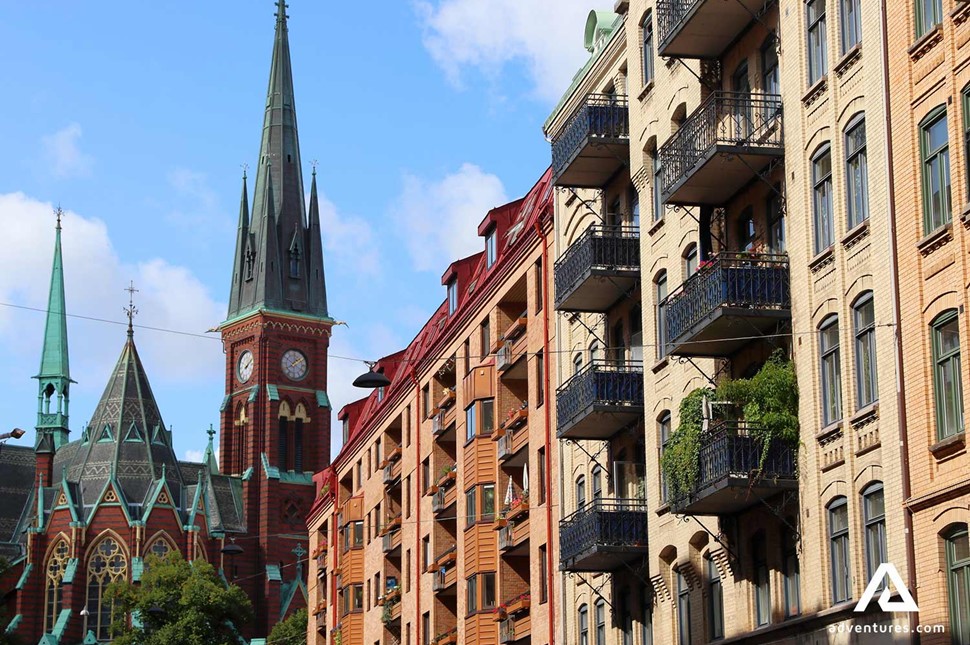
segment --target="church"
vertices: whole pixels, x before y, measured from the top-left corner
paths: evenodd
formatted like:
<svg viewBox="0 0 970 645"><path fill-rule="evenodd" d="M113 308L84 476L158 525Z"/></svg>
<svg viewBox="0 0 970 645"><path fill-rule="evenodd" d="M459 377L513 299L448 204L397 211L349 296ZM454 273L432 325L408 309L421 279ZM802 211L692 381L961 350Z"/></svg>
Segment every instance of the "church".
<svg viewBox="0 0 970 645"><path fill-rule="evenodd" d="M0 554L12 565L5 575L2 630L25 643L60 644L108 642L111 607L104 594L111 581L141 579L147 555L180 551L187 560L207 559L226 580L243 588L253 603L255 621L239 627L239 643L260 642L277 622L306 604L307 515L314 498L313 474L329 464L330 404L326 391L329 338L334 321L328 314L315 172L306 209L284 0L278 0L270 75L252 207L244 174L227 318L219 327L225 356L225 397L221 401L218 464L212 428L202 463L179 461L173 449L173 430L166 427L150 385L149 370L139 358L130 305L127 334L119 339L120 355L88 424L79 431L69 429L69 409L71 388L64 283L60 217L57 223L44 342L37 380L38 408L34 448L0 445Z"/></svg>

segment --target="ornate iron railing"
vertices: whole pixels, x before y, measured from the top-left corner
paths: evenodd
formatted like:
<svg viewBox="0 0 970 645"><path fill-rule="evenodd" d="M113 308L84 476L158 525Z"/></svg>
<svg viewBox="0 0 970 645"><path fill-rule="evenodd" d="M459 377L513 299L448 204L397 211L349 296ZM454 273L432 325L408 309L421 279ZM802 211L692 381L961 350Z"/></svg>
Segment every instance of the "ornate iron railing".
<svg viewBox="0 0 970 645"><path fill-rule="evenodd" d="M593 551L597 546L633 548L647 547L647 508L644 501L632 499L595 499L560 522L560 556L563 563L569 562L582 555Z"/></svg>
<svg viewBox="0 0 970 645"><path fill-rule="evenodd" d="M689 332L695 325L720 307L730 306L757 309L788 309L791 305L788 255L782 255L724 252L703 265L663 301L662 305L668 342L672 342Z"/></svg>
<svg viewBox="0 0 970 645"><path fill-rule="evenodd" d="M763 442L752 436L750 427L742 421L719 421L708 430L707 436L702 440L698 458L698 469L695 482L691 491L668 489L666 501L675 509L684 507L702 490L732 476L747 477L761 481L797 480L797 445L776 439L765 449Z"/></svg>
<svg viewBox="0 0 970 645"><path fill-rule="evenodd" d="M782 100L780 95L753 94L740 92L717 91L711 94L684 122L674 135L660 147L659 156L661 167L661 191L665 197L675 185L695 170L699 162L717 145L754 148L783 148L783 136L781 120Z"/></svg>
<svg viewBox="0 0 970 645"><path fill-rule="evenodd" d="M567 425L591 405L642 406L644 401L643 368L642 363L604 360L593 360L557 389L557 422L560 428Z"/></svg>
<svg viewBox="0 0 970 645"><path fill-rule="evenodd" d="M626 96L620 96L609 94L590 94L572 115L560 135L552 142L552 163L556 176L561 175L566 166L574 159L578 152L588 141L597 139L614 140L629 137L628 101Z"/></svg>
<svg viewBox="0 0 970 645"><path fill-rule="evenodd" d="M666 46L668 42L676 33L681 26L685 18L693 7L704 0L657 0L656 6L659 44L661 49Z"/></svg>
<svg viewBox="0 0 970 645"><path fill-rule="evenodd" d="M601 225L590 225L578 239L573 242L562 256L555 264L555 285L557 306L578 286L591 269L610 270L627 270L640 271L640 253L639 228L635 226Z"/></svg>

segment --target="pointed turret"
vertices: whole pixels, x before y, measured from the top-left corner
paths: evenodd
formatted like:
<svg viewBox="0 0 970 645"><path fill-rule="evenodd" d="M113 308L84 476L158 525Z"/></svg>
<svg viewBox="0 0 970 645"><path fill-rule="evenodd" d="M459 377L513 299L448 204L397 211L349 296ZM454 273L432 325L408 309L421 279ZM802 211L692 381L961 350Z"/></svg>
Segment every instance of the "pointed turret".
<svg viewBox="0 0 970 645"><path fill-rule="evenodd" d="M247 234L238 236L228 316L230 320L257 310L301 313L322 317L328 316L323 283L322 255L303 252L312 245L307 224L298 133L285 1L277 0L275 35L251 218ZM291 235L300 241L294 248ZM244 239L250 245L248 249L243 244Z"/></svg>
<svg viewBox="0 0 970 645"><path fill-rule="evenodd" d="M309 225L307 233L308 240L306 246L308 251L305 263L309 282L309 298L311 302L323 302L325 311L327 302L322 243L322 232L320 220L316 175L316 167L312 173L310 202L309 209Z"/></svg>
<svg viewBox="0 0 970 645"><path fill-rule="evenodd" d="M215 431L211 424L207 432L208 436L208 443L203 458L203 464L205 464L210 474L219 474L219 470L218 463L216 458L213 439L215 435Z"/></svg>
<svg viewBox="0 0 970 645"><path fill-rule="evenodd" d="M40 369L36 378L39 382L37 433L35 448L37 452L52 453L67 442L69 433L68 424L70 378L63 267L61 249L61 225L62 211L58 207L53 260L47 314Z"/></svg>
<svg viewBox="0 0 970 645"><path fill-rule="evenodd" d="M230 299L230 311L238 308L242 282L252 273L252 267L247 265L250 249L250 230L247 178L245 170L243 176L238 228L236 241Z"/></svg>

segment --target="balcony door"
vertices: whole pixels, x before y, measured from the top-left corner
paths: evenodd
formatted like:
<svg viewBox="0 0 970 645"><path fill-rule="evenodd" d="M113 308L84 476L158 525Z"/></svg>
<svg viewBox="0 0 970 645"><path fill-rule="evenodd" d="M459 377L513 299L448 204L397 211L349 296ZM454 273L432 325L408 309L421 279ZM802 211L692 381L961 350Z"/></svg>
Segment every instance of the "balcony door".
<svg viewBox="0 0 970 645"><path fill-rule="evenodd" d="M731 112L733 116L733 138L739 143L745 141L751 136L752 130L751 97L752 90L748 72L748 65L746 61L740 64L732 77L732 88L734 95L731 100L733 104Z"/></svg>

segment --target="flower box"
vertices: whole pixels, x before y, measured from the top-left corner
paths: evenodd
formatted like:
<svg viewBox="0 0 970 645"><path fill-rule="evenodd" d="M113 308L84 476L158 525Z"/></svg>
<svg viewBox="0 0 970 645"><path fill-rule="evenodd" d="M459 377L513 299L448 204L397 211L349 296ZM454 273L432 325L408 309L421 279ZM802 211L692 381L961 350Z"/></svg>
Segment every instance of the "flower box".
<svg viewBox="0 0 970 645"><path fill-rule="evenodd" d="M528 514L529 510L529 504L528 499L513 499L505 518L510 521L519 516Z"/></svg>
<svg viewBox="0 0 970 645"><path fill-rule="evenodd" d="M522 335L526 331L528 318L526 314L523 314L513 321L504 334L505 339L510 341L515 339Z"/></svg>
<svg viewBox="0 0 970 645"><path fill-rule="evenodd" d="M528 417L528 411L527 407L521 407L519 408L510 410L505 420L502 425L503 428L507 430L516 428L524 424Z"/></svg>
<svg viewBox="0 0 970 645"><path fill-rule="evenodd" d="M514 615L519 613L523 613L529 610L530 606L530 594L523 594L523 595L507 604L507 613L510 615Z"/></svg>
<svg viewBox="0 0 970 645"><path fill-rule="evenodd" d="M443 410L448 408L455 403L456 394L453 389L447 389L444 393L443 397L437 401L437 406L438 410Z"/></svg>
<svg viewBox="0 0 970 645"><path fill-rule="evenodd" d="M502 517L499 517L494 520L493 529L495 530L499 530L507 526L508 522L506 518Z"/></svg>

